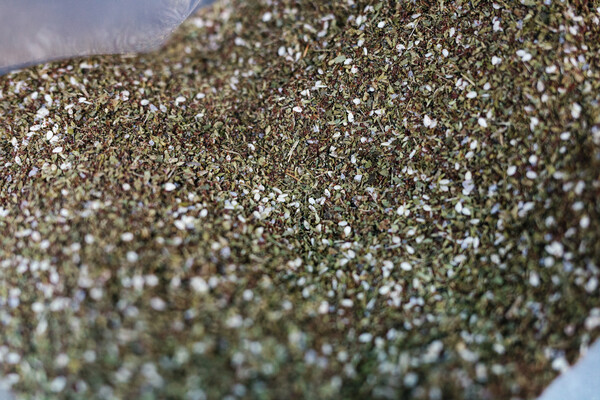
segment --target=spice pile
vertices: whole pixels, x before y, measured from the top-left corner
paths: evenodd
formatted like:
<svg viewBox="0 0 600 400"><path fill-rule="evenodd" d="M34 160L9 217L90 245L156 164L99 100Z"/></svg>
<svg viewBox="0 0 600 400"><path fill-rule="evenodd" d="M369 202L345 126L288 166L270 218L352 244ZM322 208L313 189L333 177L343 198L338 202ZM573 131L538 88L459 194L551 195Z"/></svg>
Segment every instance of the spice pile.
<svg viewBox="0 0 600 400"><path fill-rule="evenodd" d="M232 0L221 2L189 19L162 51L134 57L100 57L54 63L0 76L0 372L22 398L261 399L301 398L532 399L599 336L600 184L600 11L586 1L438 1L347 1L317 2Z"/></svg>

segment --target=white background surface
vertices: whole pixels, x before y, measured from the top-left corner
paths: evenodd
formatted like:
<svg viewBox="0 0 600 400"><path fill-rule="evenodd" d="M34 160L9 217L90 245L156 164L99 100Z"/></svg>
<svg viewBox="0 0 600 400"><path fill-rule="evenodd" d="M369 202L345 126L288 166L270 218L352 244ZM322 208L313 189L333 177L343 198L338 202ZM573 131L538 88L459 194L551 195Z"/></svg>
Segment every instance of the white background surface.
<svg viewBox="0 0 600 400"><path fill-rule="evenodd" d="M557 378L544 392L539 398L539 400L600 400L600 339L588 350L586 355L574 366Z"/></svg>

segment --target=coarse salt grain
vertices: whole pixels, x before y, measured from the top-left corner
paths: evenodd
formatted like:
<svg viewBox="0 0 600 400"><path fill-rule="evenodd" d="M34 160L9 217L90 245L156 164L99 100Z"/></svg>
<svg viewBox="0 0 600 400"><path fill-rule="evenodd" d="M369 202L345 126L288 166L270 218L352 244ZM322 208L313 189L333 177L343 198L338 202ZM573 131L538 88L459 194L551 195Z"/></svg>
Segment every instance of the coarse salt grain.
<svg viewBox="0 0 600 400"><path fill-rule="evenodd" d="M405 271L411 271L412 269L412 265L410 263L406 262L402 262L400 265L400 268Z"/></svg>
<svg viewBox="0 0 600 400"><path fill-rule="evenodd" d="M126 232L121 235L121 240L127 242L132 241L134 237L133 233L129 232Z"/></svg>
<svg viewBox="0 0 600 400"><path fill-rule="evenodd" d="M160 298L156 297L155 297L150 300L150 306L157 311L162 311L166 308L166 304L165 301Z"/></svg>
<svg viewBox="0 0 600 400"><path fill-rule="evenodd" d="M209 288L208 284L207 283L203 278L199 277L193 277L190 281L190 285L193 290L198 293L204 293L208 292Z"/></svg>
<svg viewBox="0 0 600 400"><path fill-rule="evenodd" d="M339 303L344 307L349 308L353 306L353 301L350 299L344 299Z"/></svg>

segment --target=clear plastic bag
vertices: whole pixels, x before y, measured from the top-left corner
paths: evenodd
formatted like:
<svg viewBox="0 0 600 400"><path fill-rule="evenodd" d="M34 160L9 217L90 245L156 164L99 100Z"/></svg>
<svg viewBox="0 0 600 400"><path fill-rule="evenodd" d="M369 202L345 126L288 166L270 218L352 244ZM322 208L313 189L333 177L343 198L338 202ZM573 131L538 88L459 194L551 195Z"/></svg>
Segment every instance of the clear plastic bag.
<svg viewBox="0 0 600 400"><path fill-rule="evenodd" d="M147 51L158 47L195 9L213 2L213 0L0 0L0 74L19 67L47 61L72 57L100 54L114 54Z"/></svg>

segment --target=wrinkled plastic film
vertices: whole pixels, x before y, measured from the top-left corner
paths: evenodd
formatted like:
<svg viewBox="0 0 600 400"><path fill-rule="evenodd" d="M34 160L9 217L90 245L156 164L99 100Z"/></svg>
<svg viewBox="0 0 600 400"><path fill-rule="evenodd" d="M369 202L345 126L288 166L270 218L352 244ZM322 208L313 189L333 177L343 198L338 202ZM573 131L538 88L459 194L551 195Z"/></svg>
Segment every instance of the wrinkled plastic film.
<svg viewBox="0 0 600 400"><path fill-rule="evenodd" d="M0 75L13 69L42 62L73 57L103 54L115 54L147 51L160 46L173 31L197 8L210 4L214 0L0 0Z"/></svg>

